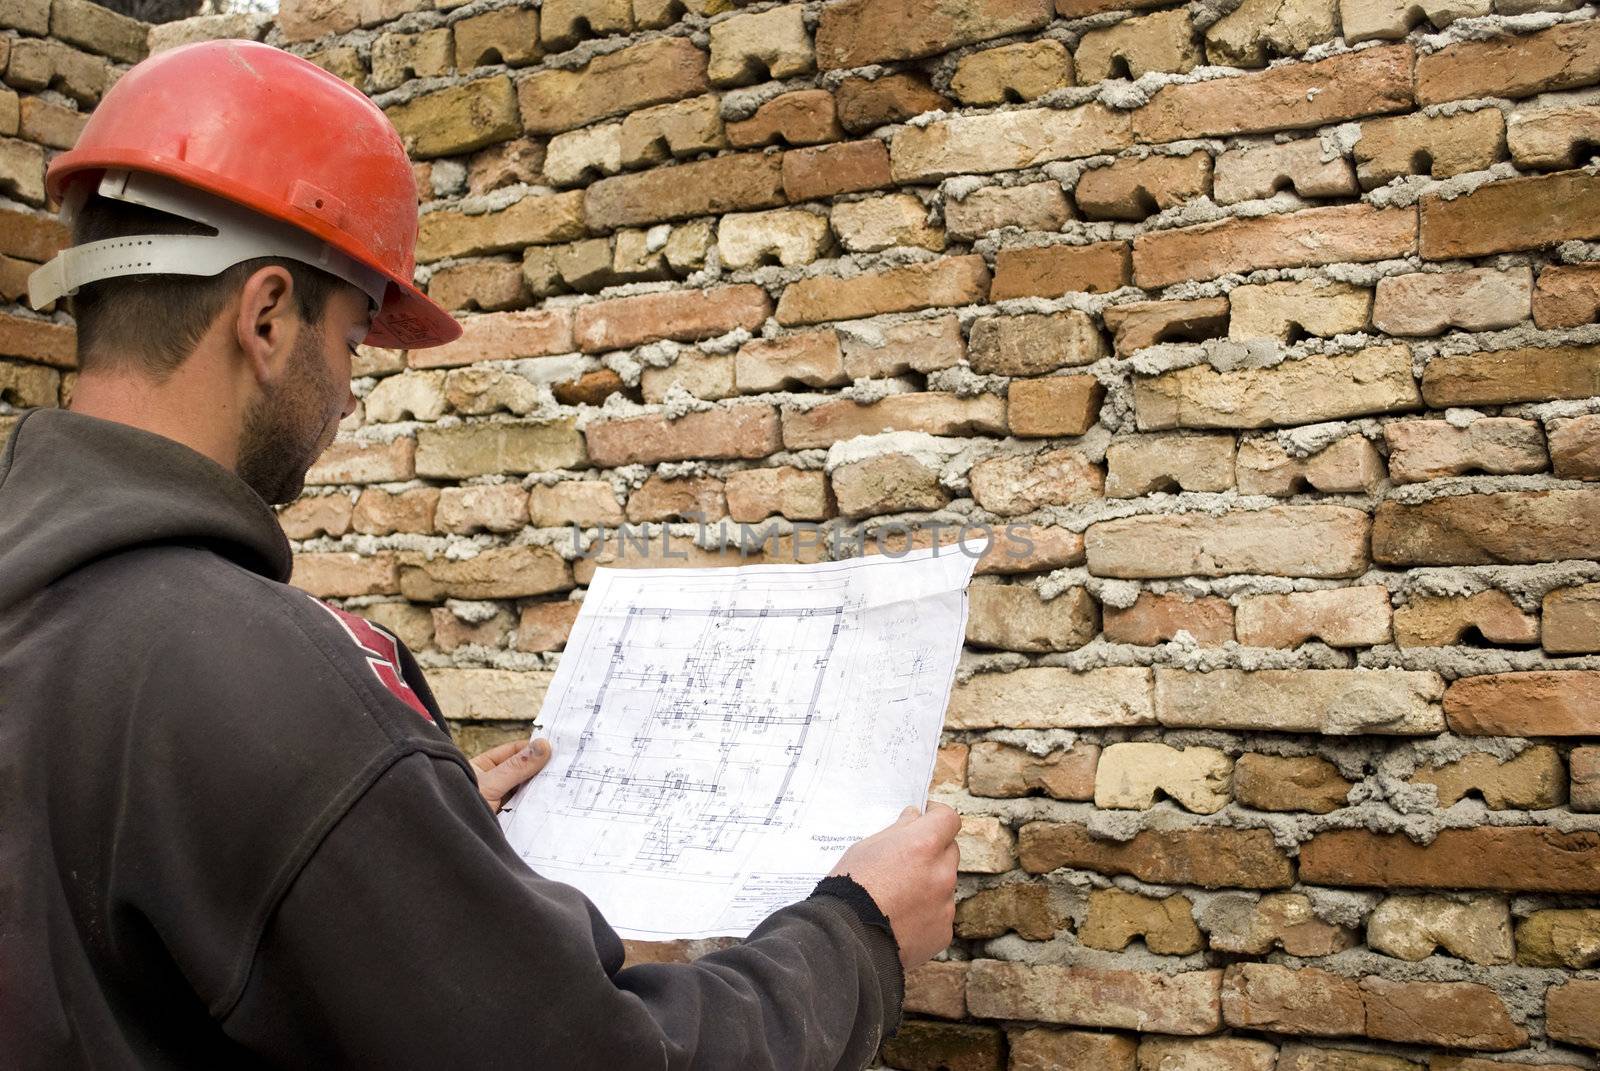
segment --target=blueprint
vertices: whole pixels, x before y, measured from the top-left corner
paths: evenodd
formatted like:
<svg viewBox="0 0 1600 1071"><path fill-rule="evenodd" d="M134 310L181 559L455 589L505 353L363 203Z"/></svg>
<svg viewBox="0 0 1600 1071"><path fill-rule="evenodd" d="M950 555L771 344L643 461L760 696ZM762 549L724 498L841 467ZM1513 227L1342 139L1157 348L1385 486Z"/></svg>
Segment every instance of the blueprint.
<svg viewBox="0 0 1600 1071"><path fill-rule="evenodd" d="M589 588L539 718L554 748L549 766L517 795L500 817L511 844L535 871L583 890L622 936L650 940L748 934L768 913L805 897L851 843L892 823L905 806L924 804L965 628L967 588L975 558L949 544L941 548L815 564L699 569L599 569Z"/></svg>

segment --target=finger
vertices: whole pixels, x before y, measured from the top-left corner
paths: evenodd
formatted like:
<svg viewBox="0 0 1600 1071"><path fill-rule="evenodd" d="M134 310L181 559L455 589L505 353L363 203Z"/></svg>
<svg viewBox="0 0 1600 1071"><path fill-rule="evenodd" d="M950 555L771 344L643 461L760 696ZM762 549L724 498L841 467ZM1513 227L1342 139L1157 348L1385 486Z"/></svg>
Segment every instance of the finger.
<svg viewBox="0 0 1600 1071"><path fill-rule="evenodd" d="M525 742L513 740L499 745L484 752L471 759L472 766L480 772L488 770L507 760L519 750L526 746Z"/></svg>
<svg viewBox="0 0 1600 1071"><path fill-rule="evenodd" d="M895 825L903 825L915 820L923 813L915 805L910 805L903 809L896 821Z"/></svg>
<svg viewBox="0 0 1600 1071"><path fill-rule="evenodd" d="M539 739L516 751L512 755L481 774L479 780L480 788L486 796L502 798L521 786L542 770L549 761L550 747L547 741Z"/></svg>

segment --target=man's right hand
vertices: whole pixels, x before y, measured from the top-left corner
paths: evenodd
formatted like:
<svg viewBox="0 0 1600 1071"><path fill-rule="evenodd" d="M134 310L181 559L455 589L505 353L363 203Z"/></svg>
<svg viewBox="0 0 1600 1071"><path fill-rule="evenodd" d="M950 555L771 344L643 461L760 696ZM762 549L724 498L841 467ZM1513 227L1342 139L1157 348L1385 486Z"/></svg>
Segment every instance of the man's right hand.
<svg viewBox="0 0 1600 1071"><path fill-rule="evenodd" d="M908 806L893 825L858 842L846 851L830 874L848 875L868 892L891 923L903 967L909 969L923 963L951 944L955 906L954 901L959 855L955 840L960 828L960 816L945 804L929 803L924 813Z"/></svg>

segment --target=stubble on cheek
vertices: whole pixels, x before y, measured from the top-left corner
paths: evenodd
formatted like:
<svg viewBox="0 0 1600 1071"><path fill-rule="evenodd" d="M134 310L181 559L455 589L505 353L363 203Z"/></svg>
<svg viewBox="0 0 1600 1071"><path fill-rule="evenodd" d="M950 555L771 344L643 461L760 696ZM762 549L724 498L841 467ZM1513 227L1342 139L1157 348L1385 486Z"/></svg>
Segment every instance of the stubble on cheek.
<svg viewBox="0 0 1600 1071"><path fill-rule="evenodd" d="M303 491L305 473L335 439L348 384L337 384L321 353L321 333L313 331L303 335L292 358L293 368L282 384L254 402L247 413L241 433L238 473L268 504L278 505L290 503Z"/></svg>

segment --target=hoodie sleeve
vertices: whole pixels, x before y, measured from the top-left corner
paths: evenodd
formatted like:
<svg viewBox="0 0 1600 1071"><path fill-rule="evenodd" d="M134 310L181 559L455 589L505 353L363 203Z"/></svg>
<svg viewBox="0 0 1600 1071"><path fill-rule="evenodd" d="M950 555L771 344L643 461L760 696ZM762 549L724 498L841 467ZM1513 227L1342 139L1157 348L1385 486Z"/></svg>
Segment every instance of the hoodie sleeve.
<svg viewBox="0 0 1600 1071"><path fill-rule="evenodd" d="M585 896L569 886L539 878L515 855L459 765L414 753L384 773L331 830L292 884L264 934L245 990L222 1024L231 1037L276 1065L592 1069L819 1069L864 1067L899 1018L903 981L892 937L864 923L854 909L835 897L818 896L774 913L744 943L689 964L622 966L622 944Z"/></svg>

